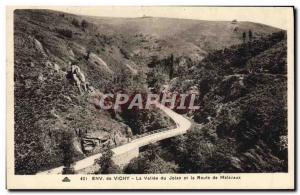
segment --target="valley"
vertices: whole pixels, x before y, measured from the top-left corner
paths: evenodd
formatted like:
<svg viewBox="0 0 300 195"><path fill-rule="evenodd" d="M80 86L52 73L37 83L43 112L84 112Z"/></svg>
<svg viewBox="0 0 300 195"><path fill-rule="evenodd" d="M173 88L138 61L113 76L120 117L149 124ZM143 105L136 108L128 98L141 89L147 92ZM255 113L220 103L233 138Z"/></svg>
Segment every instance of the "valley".
<svg viewBox="0 0 300 195"><path fill-rule="evenodd" d="M50 10L16 10L14 14L14 43L15 141L15 171L17 175L32 174L74 174L78 173L99 174L123 173L128 174L172 173L287 172L287 54L286 31L265 25L243 21L211 21L148 17L132 18L113 18L82 16ZM187 100L182 102L176 100L174 108L159 104L151 109L132 108L128 102L115 106L119 94L128 94L130 101L138 93L143 106L148 94L155 94L160 98L165 94L169 97L187 94ZM113 94L107 100L108 109L102 109L98 102L108 94ZM185 109L179 109L191 102L191 95L197 95L193 102L196 107ZM120 155L133 149L138 151L131 158ZM116 161L113 156L123 157Z"/></svg>

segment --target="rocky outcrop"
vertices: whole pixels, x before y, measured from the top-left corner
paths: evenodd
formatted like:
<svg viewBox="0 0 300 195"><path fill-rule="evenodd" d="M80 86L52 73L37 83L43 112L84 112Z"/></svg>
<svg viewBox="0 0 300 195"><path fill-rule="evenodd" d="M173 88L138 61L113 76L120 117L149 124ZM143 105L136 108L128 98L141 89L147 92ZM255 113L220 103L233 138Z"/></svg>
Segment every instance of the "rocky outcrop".
<svg viewBox="0 0 300 195"><path fill-rule="evenodd" d="M91 153L97 151L102 150L106 148L111 148L122 145L123 144L128 142L129 140L129 136L133 134L132 133L129 127L127 129L126 127L125 137L121 132L117 131L113 131L115 132L110 134L104 133L103 133L97 137L97 133L93 133L83 132L79 130L76 130L76 134L80 137L82 150L85 153Z"/></svg>
<svg viewBox="0 0 300 195"><path fill-rule="evenodd" d="M88 61L101 67L102 68L104 68L107 72L112 73L113 73L113 72L104 60L102 60L99 56L94 53L90 53L88 56Z"/></svg>
<svg viewBox="0 0 300 195"><path fill-rule="evenodd" d="M80 67L76 65L72 65L67 76L72 82L76 84L77 87L80 92L81 96L82 95L87 92L94 92L95 90L92 85L91 86L89 82L87 82L83 72L81 71Z"/></svg>
<svg viewBox="0 0 300 195"><path fill-rule="evenodd" d="M131 65L127 63L125 65L131 72L131 73L135 75L139 73L138 72L137 69L133 68L132 65Z"/></svg>
<svg viewBox="0 0 300 195"><path fill-rule="evenodd" d="M52 61L47 60L45 63L46 67L50 68L51 69L55 72L58 73L60 70L60 66L56 63L50 62Z"/></svg>
<svg viewBox="0 0 300 195"><path fill-rule="evenodd" d="M68 51L70 59L73 60L75 59L75 55L72 49L71 49Z"/></svg>
<svg viewBox="0 0 300 195"><path fill-rule="evenodd" d="M34 39L35 46L38 52L40 52L43 56L47 56L46 52L45 51L41 42L36 39Z"/></svg>
<svg viewBox="0 0 300 195"><path fill-rule="evenodd" d="M81 45L74 42L70 44L72 45L71 46L73 50L72 50L74 54L74 56L85 56L87 55L87 51L85 47Z"/></svg>
<svg viewBox="0 0 300 195"><path fill-rule="evenodd" d="M93 152L97 147L100 148L107 148L113 145L112 140L108 138L99 138L91 137L85 136L87 137L83 137L81 140L82 151L85 153Z"/></svg>

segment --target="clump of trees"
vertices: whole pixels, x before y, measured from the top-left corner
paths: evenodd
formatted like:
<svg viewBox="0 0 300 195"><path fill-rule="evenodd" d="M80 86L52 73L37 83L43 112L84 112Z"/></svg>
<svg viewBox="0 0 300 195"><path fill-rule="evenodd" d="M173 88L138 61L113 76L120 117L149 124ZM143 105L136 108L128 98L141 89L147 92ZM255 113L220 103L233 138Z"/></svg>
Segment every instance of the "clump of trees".
<svg viewBox="0 0 300 195"><path fill-rule="evenodd" d="M141 109L126 109L126 108L121 112L121 116L124 121L132 130L134 135L139 134L141 134L155 130L169 127L175 124L174 123L169 117L167 117L157 109L153 110Z"/></svg>
<svg viewBox="0 0 300 195"><path fill-rule="evenodd" d="M208 54L208 56L200 62L198 66L199 68L204 67L204 70L209 70L216 71L220 75L232 74L232 73L244 70L248 61L252 58L271 48L277 44L282 41L286 41L286 34L283 30L268 36L245 43L238 45L234 45L229 48L218 50Z"/></svg>
<svg viewBox="0 0 300 195"><path fill-rule="evenodd" d="M76 18L74 18L71 20L71 24L78 28L81 28L84 32L90 25L90 23L84 19L81 21Z"/></svg>
<svg viewBox="0 0 300 195"><path fill-rule="evenodd" d="M151 61L148 65L149 68L151 68L149 72L147 74L147 83L148 83L150 87L154 87L157 90L159 90L159 86L160 86L165 83L165 81L168 79L166 78L171 79L178 75L178 74L175 70L175 61L176 61L174 56L173 54L163 59L157 59L157 57L153 57Z"/></svg>
<svg viewBox="0 0 300 195"><path fill-rule="evenodd" d="M248 34L248 40L251 41L253 40L253 34L251 29L249 29ZM247 42L246 41L247 36L246 32L244 32L242 33L243 43Z"/></svg>
<svg viewBox="0 0 300 195"><path fill-rule="evenodd" d="M96 163L99 165L100 169L95 173L98 174L121 174L122 172L122 171L119 166L114 163L112 159L113 155L113 151L111 149L107 149L102 155L99 159L96 160Z"/></svg>
<svg viewBox="0 0 300 195"><path fill-rule="evenodd" d="M286 70L286 36L285 32L281 31L268 36L222 50L219 50L211 53L199 63L196 70L190 73L195 83L198 87L201 93L200 98L200 110L194 113L194 120L199 123L204 123L205 127L201 129L195 129L188 133L186 137L175 141L175 145L180 145L180 150L176 149L170 149L171 153L176 154L177 162L181 172L214 172L218 171L227 172L260 172L287 171L287 153L280 140L287 135L287 112L286 108L287 100L286 93L287 89Z"/></svg>
<svg viewBox="0 0 300 195"><path fill-rule="evenodd" d="M263 52L255 57L251 59L247 62L247 68L250 72L255 73L263 73L280 74L285 75L287 72L287 48L286 41L283 40L278 43L272 47L268 50Z"/></svg>
<svg viewBox="0 0 300 195"><path fill-rule="evenodd" d="M239 170L230 164L231 160L230 159L234 153L229 144L233 144L223 140L216 140L214 136L210 135L210 127L204 127L196 126L188 132L185 136L180 136L173 138L169 140L167 149L169 153L173 155L173 159L178 166L178 172L183 173L203 173L226 172L234 172Z"/></svg>
<svg viewBox="0 0 300 195"><path fill-rule="evenodd" d="M136 158L131 160L129 164L124 168L124 173L129 174L152 174L171 173L176 173L178 168L178 166L173 163L164 160L157 154L159 154L161 149L157 146L153 144L152 144L147 147L146 151L141 153L139 157Z"/></svg>

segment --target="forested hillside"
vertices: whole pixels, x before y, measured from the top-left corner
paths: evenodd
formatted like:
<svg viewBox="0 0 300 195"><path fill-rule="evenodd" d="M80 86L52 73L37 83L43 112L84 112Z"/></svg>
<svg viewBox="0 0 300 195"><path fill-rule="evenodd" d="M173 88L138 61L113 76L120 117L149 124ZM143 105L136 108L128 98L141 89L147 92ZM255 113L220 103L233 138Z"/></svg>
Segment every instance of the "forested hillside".
<svg viewBox="0 0 300 195"><path fill-rule="evenodd" d="M181 91L187 89L191 86L197 86L200 92L200 109L195 111L191 116L195 122L194 128L188 134L165 141L150 149L155 151L156 158L165 160L173 163L172 167L177 167L176 171L185 173L228 172L287 172L287 79L286 75L287 59L286 36L285 32L277 32L263 38L237 45L210 53L199 63L179 76L176 83L184 83L188 80L188 86L176 85L174 91ZM136 171L139 161L143 161L143 157L131 162L128 169L132 173L144 171L142 170ZM157 167L156 172L170 172L166 163L163 167ZM158 159L154 158L153 163Z"/></svg>

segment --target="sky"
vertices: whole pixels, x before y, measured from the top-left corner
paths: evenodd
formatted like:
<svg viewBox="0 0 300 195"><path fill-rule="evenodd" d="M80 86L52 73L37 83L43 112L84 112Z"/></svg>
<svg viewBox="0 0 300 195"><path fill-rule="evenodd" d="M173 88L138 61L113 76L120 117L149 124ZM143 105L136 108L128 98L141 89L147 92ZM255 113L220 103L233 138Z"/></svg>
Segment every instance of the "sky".
<svg viewBox="0 0 300 195"><path fill-rule="evenodd" d="M286 30L291 27L291 23L293 18L292 11L293 9L290 7L145 7L141 6L131 7L118 7L108 6L106 7L55 7L49 8L55 10L67 12L75 14L96 16L109 17L140 17L144 16L161 17L177 18L194 19L204 20L221 21L231 21L236 18L239 21L248 21L260 23L272 26Z"/></svg>

